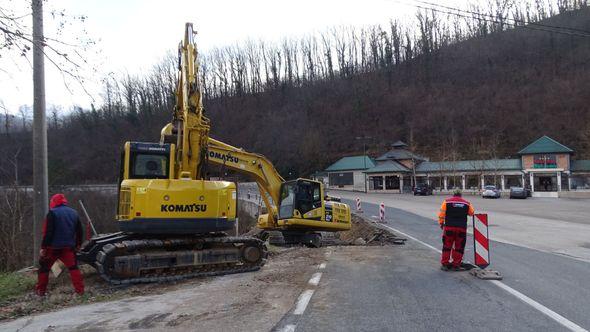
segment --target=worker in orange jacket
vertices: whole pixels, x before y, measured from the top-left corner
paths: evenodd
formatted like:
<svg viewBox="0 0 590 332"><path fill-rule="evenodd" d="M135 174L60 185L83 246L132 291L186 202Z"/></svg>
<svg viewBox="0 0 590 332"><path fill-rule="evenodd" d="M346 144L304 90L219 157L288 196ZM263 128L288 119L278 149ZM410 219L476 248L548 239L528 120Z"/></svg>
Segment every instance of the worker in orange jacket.
<svg viewBox="0 0 590 332"><path fill-rule="evenodd" d="M468 216L474 216L474 209L471 203L462 198L462 194L460 190L455 190L453 196L444 200L441 206L438 218L439 225L443 231L442 238L443 245L441 259L441 269L447 271L452 270L456 271L465 270L462 264L462 259L466 242L466 232ZM452 257L452 263L450 260Z"/></svg>

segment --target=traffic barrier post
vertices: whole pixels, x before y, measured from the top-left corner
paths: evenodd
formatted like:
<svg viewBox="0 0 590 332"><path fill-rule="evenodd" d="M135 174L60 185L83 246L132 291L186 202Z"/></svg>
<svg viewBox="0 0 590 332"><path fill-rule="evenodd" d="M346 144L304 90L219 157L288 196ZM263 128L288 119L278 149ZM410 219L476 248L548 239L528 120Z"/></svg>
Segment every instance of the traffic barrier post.
<svg viewBox="0 0 590 332"><path fill-rule="evenodd" d="M361 202L360 198L357 197L356 200L356 209L358 213L362 213L363 212L361 206Z"/></svg>
<svg viewBox="0 0 590 332"><path fill-rule="evenodd" d="M502 277L498 271L488 270L487 268L490 264L490 248L488 214L475 214L473 217L473 228L474 250L474 262L477 268L471 270L471 274L481 279L490 280L501 280Z"/></svg>
<svg viewBox="0 0 590 332"><path fill-rule="evenodd" d="M473 217L473 227L474 249L474 259L475 263L479 268L484 269L490 264L489 251L489 241L488 218L488 214L475 214Z"/></svg>
<svg viewBox="0 0 590 332"><path fill-rule="evenodd" d="M380 222L383 223L385 222L385 206L383 202L381 204L380 202L380 207L379 214Z"/></svg>

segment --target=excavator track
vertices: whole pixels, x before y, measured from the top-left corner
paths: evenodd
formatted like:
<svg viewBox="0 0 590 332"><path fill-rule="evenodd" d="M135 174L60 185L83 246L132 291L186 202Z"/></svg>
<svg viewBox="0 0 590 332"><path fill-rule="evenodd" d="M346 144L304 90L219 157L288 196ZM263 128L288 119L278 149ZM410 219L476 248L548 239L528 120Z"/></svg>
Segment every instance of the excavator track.
<svg viewBox="0 0 590 332"><path fill-rule="evenodd" d="M263 242L258 239L246 237L229 237L221 234L199 237L176 237L136 238L132 235L122 234L116 237L116 242L106 243L98 250L93 263L102 278L113 284L126 284L176 281L189 278L239 273L259 270L265 263L267 256L267 251Z"/></svg>

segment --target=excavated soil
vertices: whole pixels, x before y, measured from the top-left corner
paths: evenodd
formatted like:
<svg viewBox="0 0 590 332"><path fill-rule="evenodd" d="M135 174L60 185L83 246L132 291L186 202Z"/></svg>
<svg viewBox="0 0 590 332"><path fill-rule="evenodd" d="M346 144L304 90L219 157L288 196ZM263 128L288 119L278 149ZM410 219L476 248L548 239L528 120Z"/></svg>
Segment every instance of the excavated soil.
<svg viewBox="0 0 590 332"><path fill-rule="evenodd" d="M33 289L26 293L11 299L0 304L0 322L34 314L85 304L125 299L143 295L154 295L163 294L180 290L186 287L198 287L215 279L215 277L198 278L163 284L154 283L125 286L114 286L104 281L91 266L83 265L81 269L84 276L86 294L82 297L74 295L67 270L57 278L51 276L47 295L43 300L33 294ZM308 248L281 248L271 247L270 251L269 260L260 272L247 273L255 284L281 283L299 280L295 275L301 274L311 265L318 264L322 257L320 253ZM167 322L172 325L178 325L183 320L189 318L175 317L173 322ZM32 276L34 271L24 272ZM250 282L245 286L250 288ZM153 319L163 319L161 316ZM189 319L194 321L194 316Z"/></svg>
<svg viewBox="0 0 590 332"><path fill-rule="evenodd" d="M405 239L398 237L370 219L360 216L356 214L352 214L351 227L350 231L338 233L339 240L342 242L341 245L367 245L371 246L376 245L383 245L404 244Z"/></svg>

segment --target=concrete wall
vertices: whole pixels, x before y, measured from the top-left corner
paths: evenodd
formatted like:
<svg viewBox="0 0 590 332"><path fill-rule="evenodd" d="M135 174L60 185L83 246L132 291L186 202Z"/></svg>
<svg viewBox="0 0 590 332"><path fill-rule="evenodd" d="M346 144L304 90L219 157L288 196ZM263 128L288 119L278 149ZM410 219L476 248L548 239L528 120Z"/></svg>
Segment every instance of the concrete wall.
<svg viewBox="0 0 590 332"><path fill-rule="evenodd" d="M586 199L590 198L590 191L583 191L579 190L581 191L562 191L558 193L558 196L561 198L586 198Z"/></svg>
<svg viewBox="0 0 590 332"><path fill-rule="evenodd" d="M356 191L365 191L365 174L361 171L354 171L353 173L354 183L353 190Z"/></svg>

